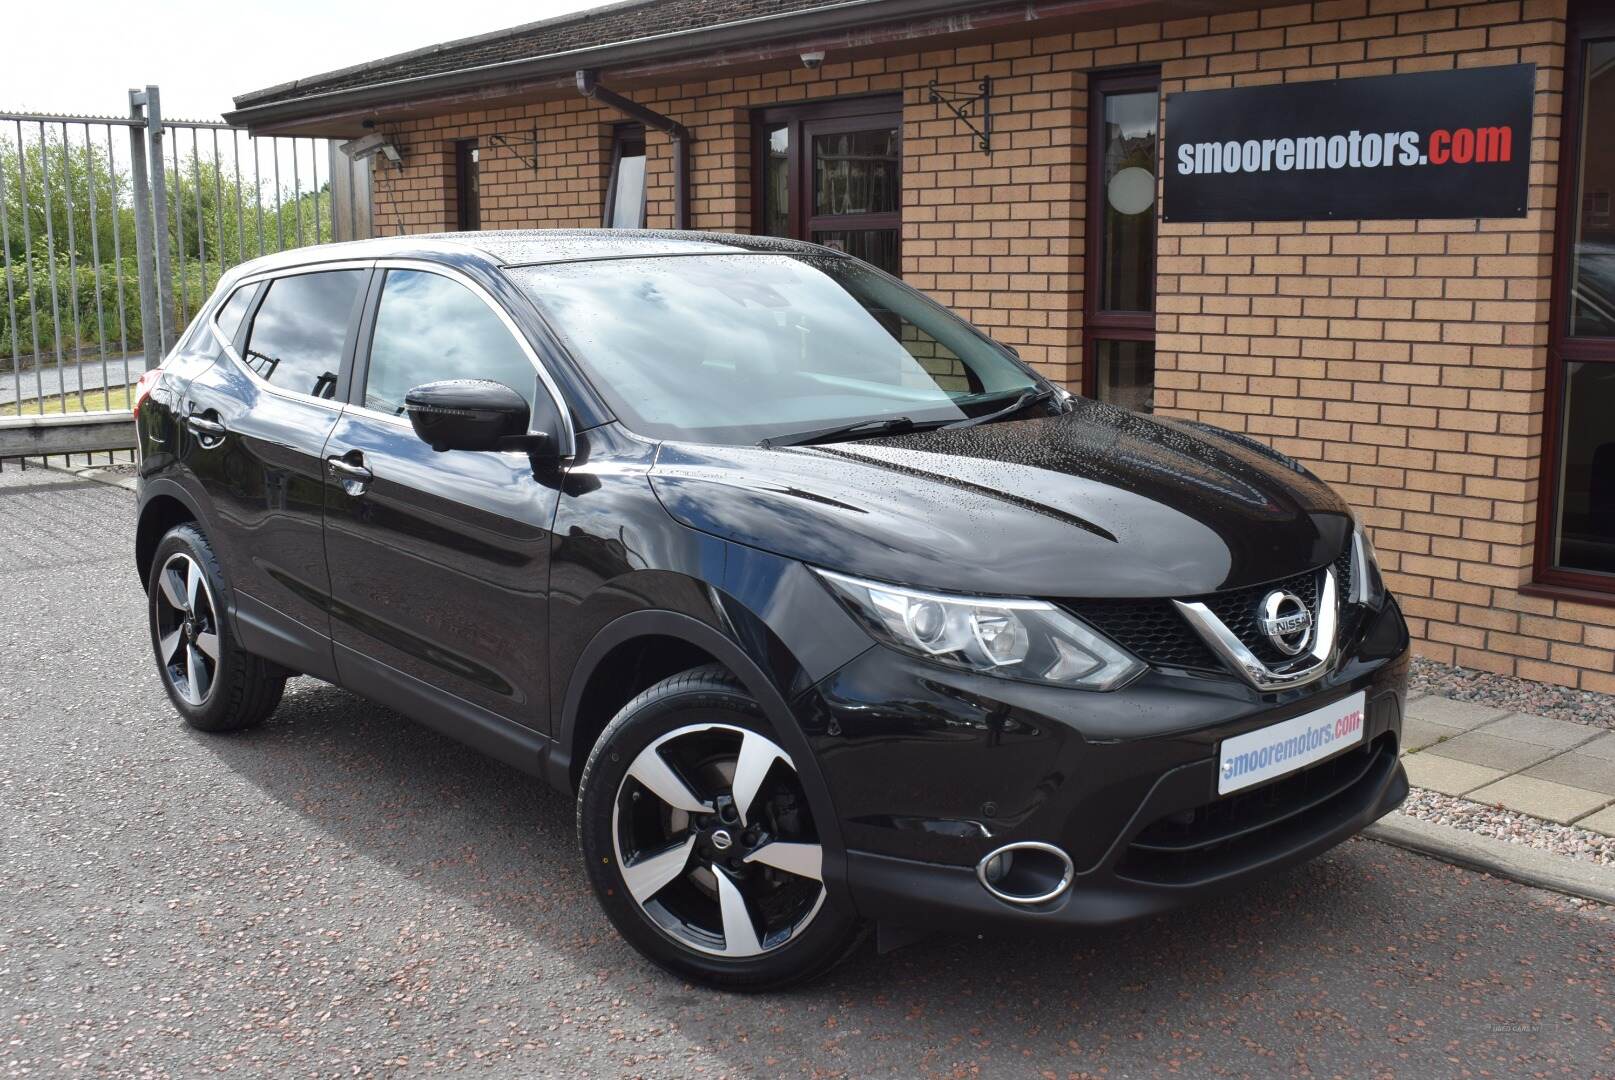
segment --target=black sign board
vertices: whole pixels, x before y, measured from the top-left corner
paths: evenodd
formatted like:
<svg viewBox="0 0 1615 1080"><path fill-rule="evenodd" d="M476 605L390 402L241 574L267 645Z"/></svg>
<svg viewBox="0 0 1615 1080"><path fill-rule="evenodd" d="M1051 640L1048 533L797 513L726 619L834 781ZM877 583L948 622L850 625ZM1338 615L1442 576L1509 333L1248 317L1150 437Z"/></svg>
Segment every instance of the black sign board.
<svg viewBox="0 0 1615 1080"><path fill-rule="evenodd" d="M1520 65L1180 93L1167 97L1163 219L1170 222L1515 217L1526 214L1535 65Z"/></svg>

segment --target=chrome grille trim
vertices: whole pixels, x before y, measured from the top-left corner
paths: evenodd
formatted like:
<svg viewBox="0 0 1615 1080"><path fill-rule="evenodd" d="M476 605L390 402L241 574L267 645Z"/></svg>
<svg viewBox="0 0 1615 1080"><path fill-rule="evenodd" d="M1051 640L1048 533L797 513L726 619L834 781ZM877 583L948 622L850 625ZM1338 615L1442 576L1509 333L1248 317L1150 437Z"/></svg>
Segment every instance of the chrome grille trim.
<svg viewBox="0 0 1615 1080"><path fill-rule="evenodd" d="M1259 690L1277 690L1303 686L1322 676L1329 668L1334 656L1338 626L1338 596L1334 569L1324 568L1324 577L1316 613L1316 630L1311 650L1293 665L1284 665L1277 669L1267 667L1204 603L1173 600L1174 605L1215 654L1235 672Z"/></svg>

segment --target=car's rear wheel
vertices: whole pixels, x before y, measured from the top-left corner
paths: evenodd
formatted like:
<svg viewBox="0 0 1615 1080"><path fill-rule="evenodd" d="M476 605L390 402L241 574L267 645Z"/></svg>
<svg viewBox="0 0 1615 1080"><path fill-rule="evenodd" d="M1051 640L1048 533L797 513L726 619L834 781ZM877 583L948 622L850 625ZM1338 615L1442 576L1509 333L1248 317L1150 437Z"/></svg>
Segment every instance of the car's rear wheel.
<svg viewBox="0 0 1615 1080"><path fill-rule="evenodd" d="M642 693L621 710L596 743L584 771L579 799L579 835L596 894L618 931L647 957L682 976L731 989L771 989L817 975L847 955L860 938L859 922L822 879L822 846L794 763L769 732L758 704L721 668L706 667L671 677Z"/></svg>
<svg viewBox="0 0 1615 1080"><path fill-rule="evenodd" d="M208 732L235 731L260 724L279 704L287 674L269 662L242 651L232 636L224 605L225 590L222 574L207 538L191 523L172 528L158 544L147 589L151 638L161 678L172 703L191 726Z"/></svg>

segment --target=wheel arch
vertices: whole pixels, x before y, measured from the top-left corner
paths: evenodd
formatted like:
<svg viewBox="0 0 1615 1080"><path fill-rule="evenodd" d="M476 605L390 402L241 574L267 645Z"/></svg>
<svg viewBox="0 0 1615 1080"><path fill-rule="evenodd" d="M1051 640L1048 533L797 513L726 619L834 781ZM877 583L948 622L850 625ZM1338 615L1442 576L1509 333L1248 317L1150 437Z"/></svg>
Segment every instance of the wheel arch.
<svg viewBox="0 0 1615 1080"><path fill-rule="evenodd" d="M144 590L149 581L151 568L157 547L166 533L176 525L188 522L202 525L203 517L196 503L182 487L170 481L148 482L137 518L135 549L136 568Z"/></svg>
<svg viewBox="0 0 1615 1080"><path fill-rule="evenodd" d="M682 657L696 659L677 671L707 663L719 663L734 676L761 708L781 746L790 754L809 800L825 851L826 874L840 876L844 860L838 819L812 747L784 695L764 669L733 639L714 626L686 614L663 610L643 610L624 614L600 629L581 653L568 684L554 746L546 764L550 781L564 790L575 791L582 764L610 715L602 721L585 711L591 691L615 673L611 660L669 641L677 643ZM643 686L621 698L619 709ZM609 701L613 695L600 694L594 702Z"/></svg>

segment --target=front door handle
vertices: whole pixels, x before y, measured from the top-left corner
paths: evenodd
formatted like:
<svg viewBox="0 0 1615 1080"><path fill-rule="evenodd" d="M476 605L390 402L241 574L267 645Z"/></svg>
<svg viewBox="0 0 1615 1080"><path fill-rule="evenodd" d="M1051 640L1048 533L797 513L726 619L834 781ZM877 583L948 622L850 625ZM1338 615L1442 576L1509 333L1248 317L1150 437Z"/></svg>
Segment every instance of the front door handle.
<svg viewBox="0 0 1615 1080"><path fill-rule="evenodd" d="M363 495L368 485L374 478L373 472L363 465L363 455L356 451L351 451L347 456L333 456L326 459L329 468L334 477L341 483L344 490L350 496Z"/></svg>

